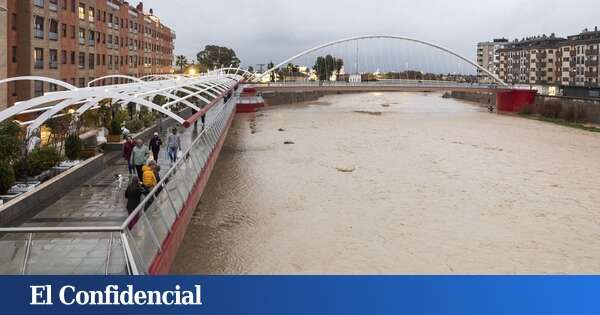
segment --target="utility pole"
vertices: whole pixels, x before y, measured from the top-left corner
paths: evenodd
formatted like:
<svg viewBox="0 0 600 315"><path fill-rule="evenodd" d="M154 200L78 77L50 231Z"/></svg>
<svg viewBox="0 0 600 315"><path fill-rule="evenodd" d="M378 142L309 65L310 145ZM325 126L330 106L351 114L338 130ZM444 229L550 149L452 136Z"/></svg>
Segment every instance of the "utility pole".
<svg viewBox="0 0 600 315"><path fill-rule="evenodd" d="M356 72L359 76L360 75L359 68L359 40L356 40L356 55L355 66Z"/></svg>

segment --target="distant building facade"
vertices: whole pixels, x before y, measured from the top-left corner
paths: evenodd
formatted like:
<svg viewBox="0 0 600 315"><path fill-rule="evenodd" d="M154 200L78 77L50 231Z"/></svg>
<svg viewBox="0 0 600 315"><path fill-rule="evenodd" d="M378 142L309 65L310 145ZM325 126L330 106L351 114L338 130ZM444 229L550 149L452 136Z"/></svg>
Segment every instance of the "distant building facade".
<svg viewBox="0 0 600 315"><path fill-rule="evenodd" d="M550 95L562 91L563 95L575 94L572 96L589 96L596 97L600 88L599 62L600 58L600 32L597 27L593 30L584 29L581 33L563 38L557 37L553 34L549 36L537 36L509 42L497 51L499 58L498 77L509 84L534 86L548 90ZM478 44L478 55L480 50Z"/></svg>
<svg viewBox="0 0 600 315"><path fill-rule="evenodd" d="M478 43L477 48L477 61L478 65L484 68L494 74L499 76L500 64L500 55L499 51L504 48L508 41L508 40L503 38L501 39L495 39L490 42L484 42ZM480 69L477 70L480 83L493 83L490 77Z"/></svg>
<svg viewBox="0 0 600 315"><path fill-rule="evenodd" d="M116 74L140 77L145 75L170 73L172 68L175 33L161 22L151 11L145 14L142 2L133 8L127 1L116 0L7 0L8 33L6 42L7 52L8 76L43 76L58 79L79 87L83 87L96 78ZM8 107L16 102L57 90L58 86L38 81L21 81L8 84ZM98 85L106 84L125 83L125 78L105 80Z"/></svg>

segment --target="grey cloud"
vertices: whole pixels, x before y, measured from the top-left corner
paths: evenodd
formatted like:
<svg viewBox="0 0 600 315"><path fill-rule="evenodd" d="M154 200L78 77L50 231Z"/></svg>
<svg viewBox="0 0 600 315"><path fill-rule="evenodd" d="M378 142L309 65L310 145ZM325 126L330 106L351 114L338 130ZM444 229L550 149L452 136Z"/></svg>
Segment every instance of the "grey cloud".
<svg viewBox="0 0 600 315"><path fill-rule="evenodd" d="M190 59L207 44L225 45L234 48L245 65L282 60L302 50L326 41L348 36L378 33L386 33L419 38L442 44L474 59L476 42L489 40L496 37L519 38L531 35L556 33L562 36L578 33L584 28L600 24L597 14L600 10L600 0L575 0L571 1L541 0L468 1L434 0L407 1L403 0L312 0L295 1L275 0L270 1L262 0L144 0L145 9L153 8L156 14L168 25L177 31L176 53L187 55Z"/></svg>

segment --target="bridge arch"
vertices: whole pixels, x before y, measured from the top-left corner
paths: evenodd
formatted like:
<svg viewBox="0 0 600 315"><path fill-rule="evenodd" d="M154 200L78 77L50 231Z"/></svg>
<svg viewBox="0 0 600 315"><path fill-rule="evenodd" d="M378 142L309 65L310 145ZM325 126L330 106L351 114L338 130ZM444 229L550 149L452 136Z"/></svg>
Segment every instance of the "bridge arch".
<svg viewBox="0 0 600 315"><path fill-rule="evenodd" d="M450 49L437 44L426 41L404 36L390 35L382 34L384 35L368 35L356 36L337 40L320 45L306 50L285 60L264 72L256 77L256 81L259 81L267 75L279 68L299 58L321 49L336 45L341 43L366 39L392 39L413 42L428 46L439 50L454 56L474 66L486 74L500 85L507 86L507 84L491 72L468 58Z"/></svg>

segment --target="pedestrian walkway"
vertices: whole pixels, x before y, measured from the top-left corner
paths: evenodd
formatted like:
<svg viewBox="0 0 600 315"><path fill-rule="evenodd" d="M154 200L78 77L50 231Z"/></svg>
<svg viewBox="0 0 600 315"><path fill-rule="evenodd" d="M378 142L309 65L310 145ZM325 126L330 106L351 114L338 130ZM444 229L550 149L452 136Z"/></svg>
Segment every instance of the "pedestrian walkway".
<svg viewBox="0 0 600 315"><path fill-rule="evenodd" d="M113 275L128 274L122 242L119 233L109 232L105 233L36 233L30 241L31 245L27 250L28 234L7 234L0 239L0 274L102 274ZM100 173L86 181L82 187L74 189L32 218L25 220L21 227L61 227L120 226L128 216L124 194L130 178L126 162L119 153ZM194 127L186 129L179 128L183 151L190 147L200 130L194 131ZM161 148L158 162L161 167L161 176L165 175L172 165L166 156L166 148ZM117 189L116 174L123 174L122 187ZM165 140L167 133L166 129L160 136Z"/></svg>
<svg viewBox="0 0 600 315"><path fill-rule="evenodd" d="M21 226L34 227L75 226L113 226L122 224L128 216L124 194L130 179L127 168L127 163L120 155L108 163L107 167L98 174L84 183L80 188L76 188L29 220L25 221ZM183 151L189 147L194 136L193 128L184 129L179 128ZM164 144L160 151L158 162L161 168L161 177L167 173L171 165L166 155L166 148ZM119 189L116 178L117 174L124 175ZM160 136L166 144L167 129ZM147 140L144 145L149 145Z"/></svg>

